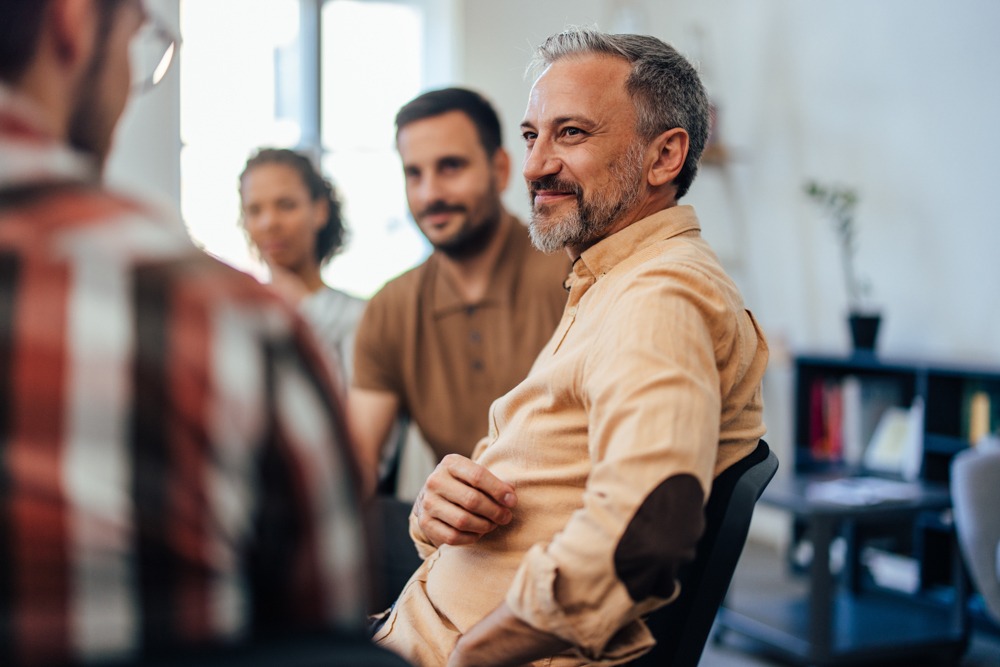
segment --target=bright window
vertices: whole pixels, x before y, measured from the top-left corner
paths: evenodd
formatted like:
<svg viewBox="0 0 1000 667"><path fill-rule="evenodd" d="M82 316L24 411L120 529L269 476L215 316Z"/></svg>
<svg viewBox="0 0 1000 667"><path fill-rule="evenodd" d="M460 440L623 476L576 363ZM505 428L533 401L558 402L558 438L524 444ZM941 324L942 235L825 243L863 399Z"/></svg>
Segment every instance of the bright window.
<svg viewBox="0 0 1000 667"><path fill-rule="evenodd" d="M329 284L366 298L392 277L418 263L428 252L427 244L408 216L398 158L395 152L393 118L398 108L432 82L448 78L448 72L430 71L425 62L446 62L448 45L430 48L425 7L440 13L440 2L412 0L326 0L315 15L316 0L181 0L180 15L184 44L181 50L181 210L194 240L209 252L235 266L266 279L266 270L251 254L239 226L238 176L249 154L263 145L303 149L320 156L324 173L334 181L345 202L345 216L351 231L348 248L328 265L324 273ZM319 27L320 49L311 38Z"/></svg>
<svg viewBox="0 0 1000 667"><path fill-rule="evenodd" d="M394 144L394 116L399 107L422 91L423 13L415 6L401 3L334 0L324 4L322 14L323 53L322 58L322 112L321 119L324 173L333 178L345 199L345 215L351 231L348 249L329 264L324 274L332 285L353 288L354 292L368 296L390 278L421 261L429 251L428 245L409 217L400 162ZM379 48L373 44L391 44L393 48Z"/></svg>

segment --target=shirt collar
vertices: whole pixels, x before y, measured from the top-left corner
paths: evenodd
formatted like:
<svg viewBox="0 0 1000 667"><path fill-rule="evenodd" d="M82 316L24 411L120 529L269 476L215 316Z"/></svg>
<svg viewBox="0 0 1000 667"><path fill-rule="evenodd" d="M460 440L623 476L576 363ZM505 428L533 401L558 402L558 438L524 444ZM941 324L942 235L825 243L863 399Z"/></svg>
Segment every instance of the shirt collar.
<svg viewBox="0 0 1000 667"><path fill-rule="evenodd" d="M0 188L8 188L48 181L72 181L94 183L99 182L100 174L93 160L81 153L75 151L55 138L48 115L42 108L24 95L20 95L7 86L0 84L0 151L3 155L0 165Z"/></svg>
<svg viewBox="0 0 1000 667"><path fill-rule="evenodd" d="M511 291L510 286L516 279L519 267L530 243L527 231L521 223L505 210L501 215L508 228L507 235L492 271L486 293L482 299L474 304L469 304L464 301L459 291L442 269L439 257L440 251L435 251L429 259L433 283L433 311L436 316L442 316L465 310L470 307L495 306L503 306L509 302Z"/></svg>
<svg viewBox="0 0 1000 667"><path fill-rule="evenodd" d="M680 205L664 209L636 222L605 238L583 251L574 265L568 284L571 289L581 283L592 283L601 278L624 260L659 241L674 237L686 232L700 231L700 224L693 208L688 205Z"/></svg>

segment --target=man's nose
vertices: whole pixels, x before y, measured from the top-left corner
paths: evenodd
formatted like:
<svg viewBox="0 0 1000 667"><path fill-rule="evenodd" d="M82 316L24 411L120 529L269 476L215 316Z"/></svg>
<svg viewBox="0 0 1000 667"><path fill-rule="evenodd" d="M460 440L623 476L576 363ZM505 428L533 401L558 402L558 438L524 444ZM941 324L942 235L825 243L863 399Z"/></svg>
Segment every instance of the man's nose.
<svg viewBox="0 0 1000 667"><path fill-rule="evenodd" d="M526 153L522 169L524 178L528 181L538 180L543 177L555 174L560 170L561 165L548 144L537 140L535 143Z"/></svg>
<svg viewBox="0 0 1000 667"><path fill-rule="evenodd" d="M422 208L431 202L437 201L443 198L443 185L441 179L434 175L427 175L420 179L420 182L415 190Z"/></svg>

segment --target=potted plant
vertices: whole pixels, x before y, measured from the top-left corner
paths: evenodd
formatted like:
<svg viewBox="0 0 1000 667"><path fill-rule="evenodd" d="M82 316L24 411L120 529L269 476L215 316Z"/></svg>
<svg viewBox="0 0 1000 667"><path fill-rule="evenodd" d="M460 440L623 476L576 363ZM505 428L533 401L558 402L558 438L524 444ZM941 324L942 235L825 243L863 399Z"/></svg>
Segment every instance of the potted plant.
<svg viewBox="0 0 1000 667"><path fill-rule="evenodd" d="M850 187L833 185L829 186L811 180L805 184L804 191L830 217L839 241L842 267L848 301L848 319L855 349L870 351L874 349L881 316L868 305L868 298L871 288L869 281L858 273L855 266L856 244L855 212L859 200L856 190Z"/></svg>

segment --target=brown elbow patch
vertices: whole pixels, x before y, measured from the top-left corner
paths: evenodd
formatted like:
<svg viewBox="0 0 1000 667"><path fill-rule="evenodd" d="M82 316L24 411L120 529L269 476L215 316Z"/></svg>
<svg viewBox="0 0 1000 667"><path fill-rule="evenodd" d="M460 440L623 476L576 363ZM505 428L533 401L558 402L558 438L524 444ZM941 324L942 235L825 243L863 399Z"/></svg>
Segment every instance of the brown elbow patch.
<svg viewBox="0 0 1000 667"><path fill-rule="evenodd" d="M683 474L666 479L647 496L628 525L614 553L614 563L617 575L626 587L631 597L636 603L652 596L667 598L674 593L679 566L694 559L697 542L704 529L703 491L697 479L691 475Z"/></svg>

